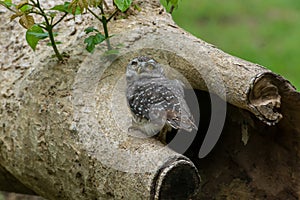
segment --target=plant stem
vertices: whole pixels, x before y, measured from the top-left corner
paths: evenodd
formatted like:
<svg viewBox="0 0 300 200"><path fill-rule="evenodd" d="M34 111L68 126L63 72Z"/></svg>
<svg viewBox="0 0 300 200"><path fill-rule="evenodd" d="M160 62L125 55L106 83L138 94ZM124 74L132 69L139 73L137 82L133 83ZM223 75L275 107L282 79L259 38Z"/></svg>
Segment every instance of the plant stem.
<svg viewBox="0 0 300 200"><path fill-rule="evenodd" d="M101 1L103 2L105 8L108 9L109 9L109 7L106 2L105 0Z"/></svg>
<svg viewBox="0 0 300 200"><path fill-rule="evenodd" d="M62 62L63 60L63 58L58 49L56 45L56 44L53 33L53 27L65 17L67 15L65 15L53 25L52 24L48 19L46 14L42 8L40 6L39 0L37 0L37 3L36 3L32 0L31 1L38 9L43 17L44 17L46 25L45 28L49 35L49 37L51 44L52 47L58 60Z"/></svg>
<svg viewBox="0 0 300 200"><path fill-rule="evenodd" d="M169 13L172 14L175 8L176 7L172 5L170 9Z"/></svg>
<svg viewBox="0 0 300 200"><path fill-rule="evenodd" d="M102 22L100 23L103 23L101 18L90 9L88 7L87 9L94 17L100 21Z"/></svg>
<svg viewBox="0 0 300 200"><path fill-rule="evenodd" d="M59 23L66 17L68 13L65 13L57 22L52 25L52 27L54 27Z"/></svg>
<svg viewBox="0 0 300 200"><path fill-rule="evenodd" d="M107 45L108 50L111 50L112 48L110 42L108 30L107 23L108 25L108 22L105 16L103 14L102 19L102 21L104 32Z"/></svg>
<svg viewBox="0 0 300 200"><path fill-rule="evenodd" d="M4 6L6 8L11 11L11 12L16 13L16 11L7 6L3 3L0 2L0 5Z"/></svg>
<svg viewBox="0 0 300 200"><path fill-rule="evenodd" d="M46 27L48 31L49 35L49 40L50 38L51 44L52 46L56 56L59 61L63 61L63 57L62 56L58 50L58 48L57 48L53 33L53 27L52 25L48 26L48 24Z"/></svg>
<svg viewBox="0 0 300 200"><path fill-rule="evenodd" d="M100 6L97 6L100 8L102 16L102 21L101 21L103 26L105 37L105 38L107 45L108 50L111 50L112 48L110 43L108 29L107 25L109 21L107 19L105 16L104 10L101 4Z"/></svg>
<svg viewBox="0 0 300 200"><path fill-rule="evenodd" d="M113 13L107 20L108 23L115 15L116 14L117 14L119 10L117 8Z"/></svg>

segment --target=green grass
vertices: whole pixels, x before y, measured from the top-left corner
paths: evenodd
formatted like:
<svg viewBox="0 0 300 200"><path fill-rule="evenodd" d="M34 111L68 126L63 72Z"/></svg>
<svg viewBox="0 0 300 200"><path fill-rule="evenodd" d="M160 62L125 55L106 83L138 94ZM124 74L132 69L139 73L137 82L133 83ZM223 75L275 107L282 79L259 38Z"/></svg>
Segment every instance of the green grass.
<svg viewBox="0 0 300 200"><path fill-rule="evenodd" d="M300 0L250 0L246 1L240 0L180 0L178 9L173 12L173 17L177 24L194 35L204 40L217 46L224 51L252 62L258 63L285 77L293 83L299 90L300 86Z"/></svg>

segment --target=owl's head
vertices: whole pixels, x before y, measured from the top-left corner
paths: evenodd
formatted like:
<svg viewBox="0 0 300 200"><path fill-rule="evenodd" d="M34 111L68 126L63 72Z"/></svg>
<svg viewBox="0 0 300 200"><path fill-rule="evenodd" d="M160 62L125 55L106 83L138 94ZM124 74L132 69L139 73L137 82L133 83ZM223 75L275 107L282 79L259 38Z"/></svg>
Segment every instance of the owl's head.
<svg viewBox="0 0 300 200"><path fill-rule="evenodd" d="M162 66L153 59L149 57L144 56L140 56L135 58L130 61L127 67L126 73L126 77L127 81L134 81L141 78L149 78L160 77L164 76L164 74Z"/></svg>

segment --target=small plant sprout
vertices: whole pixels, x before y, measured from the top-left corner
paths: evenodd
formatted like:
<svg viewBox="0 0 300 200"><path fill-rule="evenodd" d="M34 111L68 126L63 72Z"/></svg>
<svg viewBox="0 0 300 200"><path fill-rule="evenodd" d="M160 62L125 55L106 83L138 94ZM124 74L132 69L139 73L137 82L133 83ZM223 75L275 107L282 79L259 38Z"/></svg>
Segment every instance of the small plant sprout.
<svg viewBox="0 0 300 200"><path fill-rule="evenodd" d="M104 0L71 0L71 2L66 2L47 9L43 8L39 0L23 0L17 4L15 4L10 0L0 0L0 5L4 6L13 13L10 18L11 20L19 19L20 25L26 29L26 40L30 47L35 51L36 47L40 40L48 38L58 61L63 62L63 57L56 46L61 42L55 40L56 33L52 30L69 14L78 15L86 11L90 13L102 23L104 33L102 34L100 31L93 27L89 27L85 29L86 34L90 34L84 41L87 51L93 52L96 46L106 40L107 48L109 53L116 53L117 50L112 49L109 38L113 36L109 34L108 26L107 25L118 12L124 12L132 5L132 0L113 0L114 4L114 8L111 11Z"/></svg>
<svg viewBox="0 0 300 200"><path fill-rule="evenodd" d="M174 9L178 8L178 4L179 2L178 1L180 0L165 0L165 1L168 7L169 3L171 5L168 12L171 14L173 14L171 13L175 10Z"/></svg>
<svg viewBox="0 0 300 200"><path fill-rule="evenodd" d="M58 60L61 62L63 61L63 57L59 51L57 47L58 41L55 41L55 36L58 34L53 32L53 28L63 20L71 11L67 2L62 5L57 5L52 8L48 10L44 9L40 4L39 0L33 1L35 0L22 0L19 4L15 4L10 0L0 1L0 4L7 8L9 10L13 12L11 19L12 20L19 18L19 22L26 30L27 28L26 35L26 40L30 47L35 50L38 43L41 40L48 38ZM42 16L42 22L36 22L36 15ZM63 14L58 17L56 11L63 12ZM54 19L59 18L56 20Z"/></svg>
<svg viewBox="0 0 300 200"><path fill-rule="evenodd" d="M110 34L109 36L108 24L115 15L120 11L120 12L124 12L131 6L132 2L132 0L114 0L115 9L110 14L107 10L107 6L104 0L72 0L71 5L70 3L70 8L74 13L75 9L75 8L79 7L82 13L85 9L86 10L102 23L104 33L103 35L100 31L93 27L89 27L85 29L86 34L94 33L94 35L90 35L89 37L85 39L84 43L86 43L86 50L90 52L94 52L95 46L103 42L104 41L106 41L108 51L111 51L112 49L109 38L112 36ZM95 8L99 10L99 14L96 13Z"/></svg>

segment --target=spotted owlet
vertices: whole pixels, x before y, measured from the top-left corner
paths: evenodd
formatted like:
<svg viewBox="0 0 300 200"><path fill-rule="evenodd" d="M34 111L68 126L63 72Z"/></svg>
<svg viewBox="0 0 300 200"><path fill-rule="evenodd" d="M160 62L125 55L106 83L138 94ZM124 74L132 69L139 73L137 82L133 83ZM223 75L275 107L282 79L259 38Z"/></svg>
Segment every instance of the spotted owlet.
<svg viewBox="0 0 300 200"><path fill-rule="evenodd" d="M191 114L184 97L183 83L178 80L170 80L165 75L162 66L153 59L145 56L140 56L130 61L127 67L126 73L127 89L126 97L127 97L128 104L133 115L132 128L140 130L148 136L153 136L159 133L165 125L170 126L175 129L183 129L190 132L197 127Z"/></svg>

